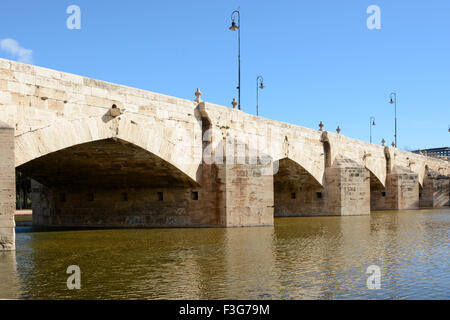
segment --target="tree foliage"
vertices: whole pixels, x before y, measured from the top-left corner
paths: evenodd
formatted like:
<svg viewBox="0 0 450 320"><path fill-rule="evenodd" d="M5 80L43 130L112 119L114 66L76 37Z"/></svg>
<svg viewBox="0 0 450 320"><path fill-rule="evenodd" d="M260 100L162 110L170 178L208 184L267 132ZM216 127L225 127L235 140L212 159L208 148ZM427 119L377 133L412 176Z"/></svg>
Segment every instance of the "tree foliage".
<svg viewBox="0 0 450 320"><path fill-rule="evenodd" d="M18 210L31 209L31 200L29 194L30 196L31 190L31 179L27 177L20 172L16 170L16 209Z"/></svg>

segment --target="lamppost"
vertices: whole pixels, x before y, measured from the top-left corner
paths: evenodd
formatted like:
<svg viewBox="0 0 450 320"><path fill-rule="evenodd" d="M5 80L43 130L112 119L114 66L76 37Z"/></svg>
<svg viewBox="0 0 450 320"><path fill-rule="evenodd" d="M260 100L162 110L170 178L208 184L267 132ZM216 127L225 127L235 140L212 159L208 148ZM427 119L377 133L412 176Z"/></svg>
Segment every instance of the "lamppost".
<svg viewBox="0 0 450 320"><path fill-rule="evenodd" d="M263 83L263 81L264 81L262 76L258 76L256 80L256 111L257 117L259 114L259 89L264 89L265 87Z"/></svg>
<svg viewBox="0 0 450 320"><path fill-rule="evenodd" d="M232 12L231 16L232 24L229 29L233 31L239 30L238 31L238 88L237 86L238 92L238 109L241 110L241 102L240 98L241 94L241 66L240 45L240 10L238 7L238 9ZM235 19L236 14L238 18L238 24L236 24Z"/></svg>
<svg viewBox="0 0 450 320"><path fill-rule="evenodd" d="M398 147L397 140L397 96L395 92L392 92L390 95L390 104L393 104L395 107L395 147Z"/></svg>
<svg viewBox="0 0 450 320"><path fill-rule="evenodd" d="M370 143L372 143L372 127L376 125L375 121L375 117L371 116L373 117L370 117Z"/></svg>

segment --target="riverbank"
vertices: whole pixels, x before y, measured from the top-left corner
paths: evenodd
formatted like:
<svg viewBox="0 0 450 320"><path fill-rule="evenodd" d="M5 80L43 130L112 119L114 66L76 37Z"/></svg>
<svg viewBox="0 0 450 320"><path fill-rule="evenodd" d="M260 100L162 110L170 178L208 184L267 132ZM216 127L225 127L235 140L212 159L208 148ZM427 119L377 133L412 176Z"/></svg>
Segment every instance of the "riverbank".
<svg viewBox="0 0 450 320"><path fill-rule="evenodd" d="M16 211L15 214L15 218L16 226L19 227L31 226L32 224L32 211L30 210L23 210L19 211Z"/></svg>
<svg viewBox="0 0 450 320"><path fill-rule="evenodd" d="M32 210L16 210L15 213L16 216L28 215L32 215Z"/></svg>

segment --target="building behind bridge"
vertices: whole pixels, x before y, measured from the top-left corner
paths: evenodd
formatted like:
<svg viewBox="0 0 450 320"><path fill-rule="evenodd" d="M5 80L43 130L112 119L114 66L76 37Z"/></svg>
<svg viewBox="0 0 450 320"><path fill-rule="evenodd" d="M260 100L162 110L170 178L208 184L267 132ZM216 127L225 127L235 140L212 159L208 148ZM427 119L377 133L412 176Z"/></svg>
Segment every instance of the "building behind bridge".
<svg viewBox="0 0 450 320"><path fill-rule="evenodd" d="M431 149L421 150L412 151L413 153L420 154L427 156L436 157L440 157L449 158L450 156L450 148L448 147L445 147L441 148L435 148Z"/></svg>

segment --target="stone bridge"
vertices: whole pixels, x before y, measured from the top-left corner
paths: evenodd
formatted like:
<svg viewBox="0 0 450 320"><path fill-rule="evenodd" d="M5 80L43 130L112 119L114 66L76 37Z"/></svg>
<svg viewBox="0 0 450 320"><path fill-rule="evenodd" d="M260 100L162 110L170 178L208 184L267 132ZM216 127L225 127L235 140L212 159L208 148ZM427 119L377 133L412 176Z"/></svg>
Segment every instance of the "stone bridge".
<svg viewBox="0 0 450 320"><path fill-rule="evenodd" d="M366 143L334 133L306 128L250 115L238 110L203 102L198 92L196 101L190 101L6 60L0 58L0 250L14 250L15 169L32 178L33 225L48 227L233 227L273 225L274 216L369 215L372 210L416 209L420 207L437 207L449 205L449 181L450 169L448 161L409 153L395 148Z"/></svg>

